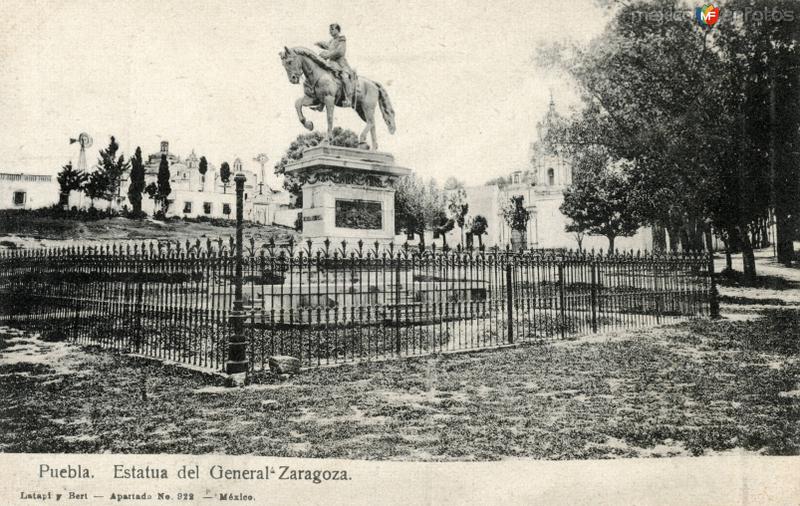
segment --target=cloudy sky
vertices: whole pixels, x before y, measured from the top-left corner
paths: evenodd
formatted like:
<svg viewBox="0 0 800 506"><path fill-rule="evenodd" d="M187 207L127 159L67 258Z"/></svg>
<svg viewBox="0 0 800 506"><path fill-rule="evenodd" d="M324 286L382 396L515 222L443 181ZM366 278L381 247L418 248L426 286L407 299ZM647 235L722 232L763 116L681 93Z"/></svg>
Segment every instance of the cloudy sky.
<svg viewBox="0 0 800 506"><path fill-rule="evenodd" d="M545 112L551 90L561 111L575 102L570 83L536 68L531 58L538 43L568 38L584 42L600 32L606 19L590 0L552 1L428 1L400 3L390 0L334 2L308 1L64 1L10 1L5 1L0 34L0 172L53 173L70 159L77 161L78 149L67 140L86 130L96 141L89 153L90 165L113 133L127 156L139 145L146 154L158 150L159 140L169 140L173 152L184 157L193 149L217 165L240 156L247 168L256 169L255 154L266 151L272 165L302 128L293 111L294 100L302 94L302 86L289 84L277 54L283 46L311 45L327 37L327 24L339 21L348 40L348 60L361 74L381 82L388 90L396 112L398 131L391 137L381 121L378 125L380 149L394 153L398 162L425 177L455 176L475 184L525 165L536 122ZM337 109L337 123L360 132L361 124L354 112ZM307 116L324 129L324 114L308 111Z"/></svg>

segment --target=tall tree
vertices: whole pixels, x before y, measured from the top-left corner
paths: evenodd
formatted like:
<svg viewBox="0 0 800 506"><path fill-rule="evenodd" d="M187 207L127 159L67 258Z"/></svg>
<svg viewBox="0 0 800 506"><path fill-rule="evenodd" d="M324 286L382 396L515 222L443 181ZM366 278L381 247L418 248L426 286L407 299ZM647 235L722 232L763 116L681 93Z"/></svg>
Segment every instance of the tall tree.
<svg viewBox="0 0 800 506"><path fill-rule="evenodd" d="M161 205L161 210L164 215L166 215L168 209L169 203L168 197L171 193L170 176L169 163L166 155L162 154L157 177L157 185L158 199Z"/></svg>
<svg viewBox="0 0 800 506"><path fill-rule="evenodd" d="M72 163L70 162L63 166L56 178L60 188L59 203L60 208L66 208L69 204L69 196L72 191L81 191L87 182L89 177L84 171L74 169Z"/></svg>
<svg viewBox="0 0 800 506"><path fill-rule="evenodd" d="M205 190L205 176L208 170L208 164L207 160L205 156L201 156L199 160L198 170L201 176L201 191Z"/></svg>
<svg viewBox="0 0 800 506"><path fill-rule="evenodd" d="M793 240L798 238L800 207L800 137L800 72L800 18L797 14L797 3L789 0L761 0L757 1L733 0L725 6L730 11L762 11L771 15L763 16L743 16L739 23L720 23L714 42L725 62L728 73L735 77L739 88L733 88L741 100L739 111L742 117L742 135L748 136L748 162L760 172L765 183L758 188L768 196L776 228L776 247L779 261L789 263L794 259ZM762 223L766 223L768 217L764 213ZM748 177L747 170L743 170L743 177Z"/></svg>
<svg viewBox="0 0 800 506"><path fill-rule="evenodd" d="M139 219L142 215L142 195L145 188L145 171L141 148L137 146L134 156L131 160L130 181L128 189L128 197L132 207L132 216Z"/></svg>
<svg viewBox="0 0 800 506"><path fill-rule="evenodd" d="M685 7L679 0L635 1L619 4L605 32L587 47L551 47L541 53L543 63L555 65L572 76L580 89L584 108L548 134L549 141L563 152L579 156L590 148L600 148L611 161L629 164L628 172L632 186L631 197L642 220L667 229L673 248L677 237L683 236L690 247L703 244L702 234L708 234L710 224L729 227L727 235L738 236L743 253L745 280L755 277L755 265L751 242L747 237L753 224L762 221L768 204L764 187L766 170L752 139L756 132L748 118L752 103L745 100L749 87L746 70L721 50L721 35L677 14ZM657 23L641 23L643 17L662 20Z"/></svg>
<svg viewBox="0 0 800 506"><path fill-rule="evenodd" d="M99 152L100 157L98 161L98 165L96 170L103 173L102 177L95 177L95 184L102 185L95 188L99 194L97 198L101 198L109 201L109 206L119 203L121 198L119 194L122 176L129 168L129 162L127 162L121 153L118 158L119 145L114 136L111 135L109 145Z"/></svg>

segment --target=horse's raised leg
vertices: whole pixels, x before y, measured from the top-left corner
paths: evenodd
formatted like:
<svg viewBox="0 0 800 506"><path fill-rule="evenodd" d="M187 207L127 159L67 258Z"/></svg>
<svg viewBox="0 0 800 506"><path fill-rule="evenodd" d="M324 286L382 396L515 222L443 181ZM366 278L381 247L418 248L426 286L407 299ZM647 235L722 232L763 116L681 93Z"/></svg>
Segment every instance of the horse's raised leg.
<svg viewBox="0 0 800 506"><path fill-rule="evenodd" d="M327 141L329 144L332 140L332 136L334 117L335 101L335 97L331 95L327 95L324 100L326 108L327 118Z"/></svg>
<svg viewBox="0 0 800 506"><path fill-rule="evenodd" d="M309 130L313 131L314 127L313 122L306 119L302 112L302 107L306 106L307 107L312 105L316 101L308 96L304 96L296 100L295 105L296 110L299 120L304 127Z"/></svg>

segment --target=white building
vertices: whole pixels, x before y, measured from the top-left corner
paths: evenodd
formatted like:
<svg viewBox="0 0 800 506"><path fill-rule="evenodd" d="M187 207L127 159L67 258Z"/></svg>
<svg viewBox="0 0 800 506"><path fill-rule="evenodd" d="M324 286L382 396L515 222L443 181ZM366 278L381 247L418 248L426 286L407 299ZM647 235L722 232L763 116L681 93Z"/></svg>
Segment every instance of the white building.
<svg viewBox="0 0 800 506"><path fill-rule="evenodd" d="M193 150L185 160L170 152L168 141L162 141L159 152L149 155L145 167L145 185L156 182L162 156L166 157L170 165L170 180L171 192L168 198L169 204L167 216L223 218L235 219L235 188L234 175L241 171L246 177L244 188L244 219L272 225L278 211L283 207L288 206L288 195L271 189L255 172L244 170L240 159L236 159L231 166L231 176L227 182L223 182L218 168L209 162L206 174L199 174L199 159ZM156 208L153 200L144 195L142 202L143 210L152 215ZM124 174L120 194L126 197L130 183L129 174Z"/></svg>
<svg viewBox="0 0 800 506"><path fill-rule="evenodd" d="M469 206L467 220L477 215L483 215L488 221L487 235L482 236L483 244L488 247L495 246L504 247L512 242L512 232L502 215L502 210L510 201L513 196L522 196L525 207L530 214L525 235L514 240L523 242L530 248L578 249L578 235L564 230L570 220L558 209L564 201L563 193L566 187L572 183L572 169L562 158L549 154L543 147L543 140L556 115L555 106L551 98L549 110L544 120L536 125L538 140L531 145L531 165L529 169L513 171L503 183L464 188ZM652 250L652 231L648 228L642 228L633 237L619 237L615 239L615 248L619 250ZM585 249L608 249L608 240L602 236L591 236L587 234L581 238L581 247ZM460 243L461 230L457 227L447 234L447 242L451 247ZM478 246L478 240L474 237L473 245Z"/></svg>
<svg viewBox="0 0 800 506"><path fill-rule="evenodd" d="M0 172L0 209L30 209L47 207L57 203L59 199L59 186L54 175L50 175Z"/></svg>

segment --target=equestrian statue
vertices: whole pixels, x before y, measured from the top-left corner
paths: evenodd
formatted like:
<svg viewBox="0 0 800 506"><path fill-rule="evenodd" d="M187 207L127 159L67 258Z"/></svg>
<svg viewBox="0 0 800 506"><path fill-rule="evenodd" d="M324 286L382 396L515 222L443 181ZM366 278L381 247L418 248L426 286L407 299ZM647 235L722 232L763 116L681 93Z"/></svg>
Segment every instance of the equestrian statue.
<svg viewBox="0 0 800 506"><path fill-rule="evenodd" d="M304 117L302 107L308 107L321 112L325 108L327 115L327 143L332 139L334 111L335 107L352 107L366 124L358 139L364 146L367 132L371 134L372 150L378 150L374 116L376 105L380 106L381 112L389 130L393 134L396 129L393 109L386 90L379 83L363 77L357 77L345 58L346 50L346 38L341 33L340 25L334 23L330 25L329 32L331 36L331 41L316 43L324 50L317 54L304 47L284 48L280 55L289 80L293 84L299 84L303 75L304 96L295 101L295 107L301 124L310 131L314 129L313 122Z"/></svg>

